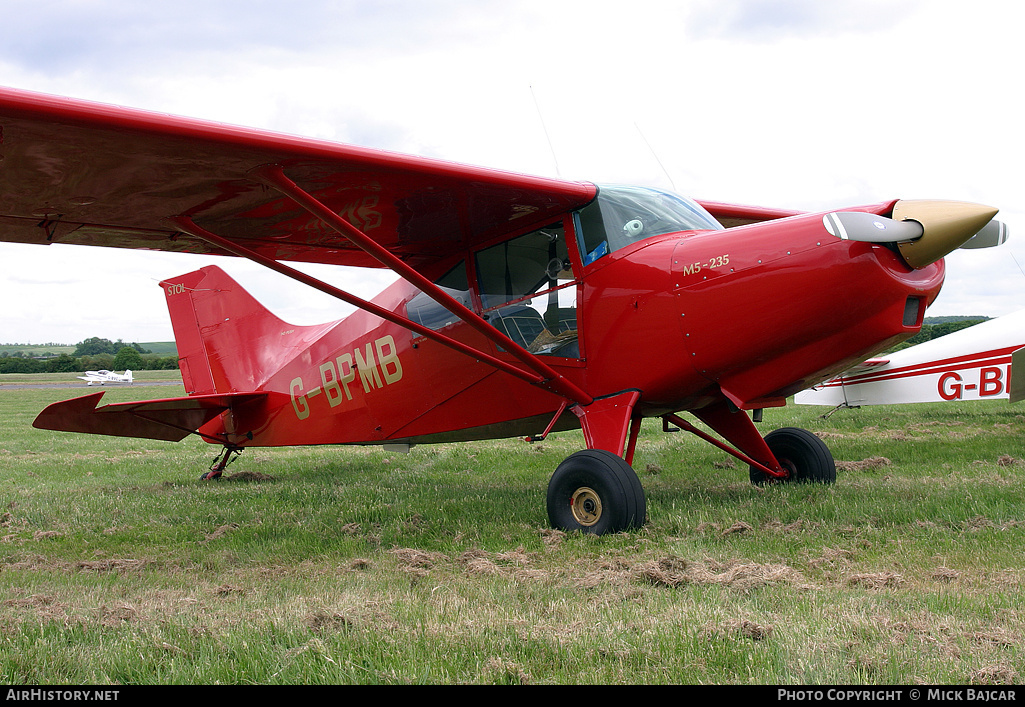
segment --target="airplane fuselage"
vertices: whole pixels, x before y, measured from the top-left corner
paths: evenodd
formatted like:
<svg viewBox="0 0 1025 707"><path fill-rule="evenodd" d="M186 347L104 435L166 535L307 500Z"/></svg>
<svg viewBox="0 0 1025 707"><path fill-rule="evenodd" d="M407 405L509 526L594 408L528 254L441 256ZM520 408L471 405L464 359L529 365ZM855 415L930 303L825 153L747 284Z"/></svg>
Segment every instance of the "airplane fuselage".
<svg viewBox="0 0 1025 707"><path fill-rule="evenodd" d="M664 234L635 242L583 267L578 248L568 250L579 276L576 283L579 357L547 357L554 368L597 398L639 389L638 413L647 416L701 408L725 396L740 409L782 406L787 396L919 331L926 307L940 291L944 269L941 261L914 271L884 245L839 240L824 232L820 215L799 217L724 230ZM266 381L250 380L256 389L272 393L265 401L214 420L204 432L215 435L223 426L246 446L333 443L410 443L529 435L540 432L560 407L560 397L394 324L360 311L334 324L295 337L274 334L288 342L276 348L266 335L237 336L239 350L222 354L233 361L257 354L263 370L275 371ZM441 329L446 335L511 362L515 359L459 320ZM375 301L388 309L402 311L419 292L400 280ZM575 417L565 411L554 429L578 427ZM168 290L168 297L181 296L181 287Z"/></svg>

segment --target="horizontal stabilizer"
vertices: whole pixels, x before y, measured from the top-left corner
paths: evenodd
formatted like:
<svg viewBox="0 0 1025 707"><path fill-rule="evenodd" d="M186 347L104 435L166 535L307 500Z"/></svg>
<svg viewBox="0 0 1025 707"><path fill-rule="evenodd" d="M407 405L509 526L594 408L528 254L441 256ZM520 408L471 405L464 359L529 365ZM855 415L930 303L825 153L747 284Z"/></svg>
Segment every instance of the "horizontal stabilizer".
<svg viewBox="0 0 1025 707"><path fill-rule="evenodd" d="M179 441L233 406L267 397L265 393L246 393L214 394L146 401L121 403L97 407L104 393L100 392L48 405L35 419L33 426L40 429L174 441Z"/></svg>

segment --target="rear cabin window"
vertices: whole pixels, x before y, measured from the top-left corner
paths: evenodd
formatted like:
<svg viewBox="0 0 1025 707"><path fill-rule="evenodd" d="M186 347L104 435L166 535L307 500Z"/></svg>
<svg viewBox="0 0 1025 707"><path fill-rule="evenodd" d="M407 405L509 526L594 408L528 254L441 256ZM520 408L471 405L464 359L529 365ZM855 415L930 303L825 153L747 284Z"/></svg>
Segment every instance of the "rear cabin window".
<svg viewBox="0 0 1025 707"><path fill-rule="evenodd" d="M425 293L420 292L409 300L406 306L408 319L434 330L438 330L456 322L461 321L459 317L437 302ZM466 270L466 261L460 261L460 263L434 282L449 295L466 307L472 310L472 303Z"/></svg>

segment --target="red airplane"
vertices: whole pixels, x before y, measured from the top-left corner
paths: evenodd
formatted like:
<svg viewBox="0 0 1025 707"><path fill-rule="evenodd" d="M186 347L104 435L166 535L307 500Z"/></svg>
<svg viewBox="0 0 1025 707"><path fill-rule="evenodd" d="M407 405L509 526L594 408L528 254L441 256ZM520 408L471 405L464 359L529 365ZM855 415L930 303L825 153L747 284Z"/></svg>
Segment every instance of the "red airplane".
<svg viewBox="0 0 1025 707"><path fill-rule="evenodd" d="M292 326L276 318L215 266L161 282L171 314L186 397L98 406L102 392L52 404L33 423L39 428L176 441L194 433L224 450L205 477L217 477L231 458L247 447L326 444L397 445L519 437L537 441L556 431L581 427L587 448L563 460L550 479L546 504L553 527L599 534L638 527L646 520L645 496L631 463L642 418L662 418L664 427L691 431L749 465L751 481L835 481L832 454L814 434L789 427L761 436L755 425L763 408L784 405L788 396L835 375L917 332L944 279L944 255L968 242L981 246L994 239L996 209L960 202L892 201L819 214L700 202L652 189L540 178L0 88L0 240L27 243L65 243L245 257L359 308L345 319L318 326ZM296 270L283 261L390 268L401 278L371 302ZM709 427L713 435L680 416L685 410Z"/></svg>

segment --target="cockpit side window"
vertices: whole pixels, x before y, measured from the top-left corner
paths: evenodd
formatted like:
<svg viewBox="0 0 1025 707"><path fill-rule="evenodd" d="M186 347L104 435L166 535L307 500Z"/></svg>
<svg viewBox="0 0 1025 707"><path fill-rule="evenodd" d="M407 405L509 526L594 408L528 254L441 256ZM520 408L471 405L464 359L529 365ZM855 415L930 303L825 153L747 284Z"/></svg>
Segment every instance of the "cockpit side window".
<svg viewBox="0 0 1025 707"><path fill-rule="evenodd" d="M497 329L532 353L574 358L579 358L576 306L577 280L568 254L564 224L559 222L476 252L476 266L484 317Z"/></svg>
<svg viewBox="0 0 1025 707"><path fill-rule="evenodd" d="M643 187L621 186L601 186L597 199L577 213L584 266L603 256L625 246L652 236L691 230L721 230L722 226L702 207L694 201L671 193Z"/></svg>
<svg viewBox="0 0 1025 707"><path fill-rule="evenodd" d="M594 201L583 209L575 214L577 229L581 243L581 253L583 265L587 265L610 252L600 202Z"/></svg>

